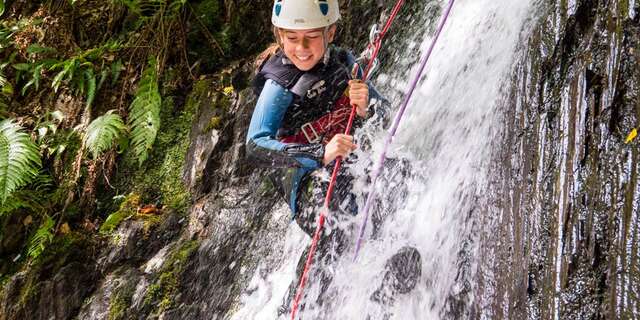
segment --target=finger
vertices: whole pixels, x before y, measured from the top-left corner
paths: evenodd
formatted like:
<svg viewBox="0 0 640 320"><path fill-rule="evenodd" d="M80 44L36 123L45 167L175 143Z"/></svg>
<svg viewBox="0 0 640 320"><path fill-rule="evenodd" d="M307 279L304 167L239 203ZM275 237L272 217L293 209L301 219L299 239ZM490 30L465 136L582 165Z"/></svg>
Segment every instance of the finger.
<svg viewBox="0 0 640 320"><path fill-rule="evenodd" d="M356 146L354 143L350 142L347 142L340 144L339 148L341 148L345 150L353 150L357 147Z"/></svg>
<svg viewBox="0 0 640 320"><path fill-rule="evenodd" d="M356 93L350 94L350 98L353 100L354 99L364 99L368 97L368 94L363 92L360 92Z"/></svg>
<svg viewBox="0 0 640 320"><path fill-rule="evenodd" d="M337 142L340 145L352 145L353 143L353 139L345 138L344 138L337 140Z"/></svg>
<svg viewBox="0 0 640 320"><path fill-rule="evenodd" d="M356 94L367 94L368 92L368 90L365 86L364 88L358 87L350 87L349 90L349 95Z"/></svg>
<svg viewBox="0 0 640 320"><path fill-rule="evenodd" d="M339 140L344 140L351 141L353 140L353 136L352 135L340 134L336 134L335 137Z"/></svg>

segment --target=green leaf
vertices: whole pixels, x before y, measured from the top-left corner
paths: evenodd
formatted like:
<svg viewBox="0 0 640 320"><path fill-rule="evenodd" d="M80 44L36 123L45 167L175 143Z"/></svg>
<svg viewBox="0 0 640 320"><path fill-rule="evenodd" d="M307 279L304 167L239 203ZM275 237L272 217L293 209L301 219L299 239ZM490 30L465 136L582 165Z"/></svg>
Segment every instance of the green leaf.
<svg viewBox="0 0 640 320"><path fill-rule="evenodd" d="M56 50L54 48L44 47L37 44L31 44L27 49L27 53L31 54L44 53L56 52Z"/></svg>
<svg viewBox="0 0 640 320"><path fill-rule="evenodd" d="M91 106L93 101L95 97L96 89L96 78L94 74L93 69L90 68L85 70L85 77L87 81L87 95L86 99L87 101L86 103L88 107Z"/></svg>
<svg viewBox="0 0 640 320"><path fill-rule="evenodd" d="M115 110L111 110L92 121L88 127L84 139L86 147L90 152L95 160L96 158L105 151L111 149L114 143L119 141L125 134L127 129L123 121L119 115L114 114Z"/></svg>
<svg viewBox="0 0 640 320"><path fill-rule="evenodd" d="M16 123L11 119L0 121L0 205L4 203L7 198L11 193L32 181L42 166L38 147L31 141L30 137L27 133L23 132L23 128Z"/></svg>
<svg viewBox="0 0 640 320"><path fill-rule="evenodd" d="M10 85L12 84L8 82L2 86L2 94L8 97L10 97L14 94L14 90L12 85Z"/></svg>
<svg viewBox="0 0 640 320"><path fill-rule="evenodd" d="M46 215L41 225L30 240L28 251L28 256L34 259L39 257L44 251L46 247L52 240L54 236L53 231L55 224L54 220L50 216Z"/></svg>
<svg viewBox="0 0 640 320"><path fill-rule="evenodd" d="M42 65L38 65L34 70L33 75L33 79L35 84L36 92L39 88L39 83L41 75Z"/></svg>
<svg viewBox="0 0 640 320"><path fill-rule="evenodd" d="M100 90L102 87L102 86L108 75L108 71L105 69L103 69L100 74L100 77L98 81L97 88L96 90Z"/></svg>
<svg viewBox="0 0 640 320"><path fill-rule="evenodd" d="M46 209L44 207L47 199L52 193L54 186L53 178L48 174L41 170L39 174L30 184L29 188L16 191L10 195L2 206L0 206L0 217L19 209L31 212L41 212Z"/></svg>
<svg viewBox="0 0 640 320"><path fill-rule="evenodd" d="M18 190L12 194L0 208L0 217L15 211L19 209L26 210L33 212L40 212L44 210L44 208L41 204L43 201L42 197L45 196L40 192L34 192L34 190Z"/></svg>
<svg viewBox="0 0 640 320"><path fill-rule="evenodd" d="M27 63L16 63L18 64L13 64L12 67L17 70L24 71L29 71L31 68L31 64Z"/></svg>
<svg viewBox="0 0 640 320"><path fill-rule="evenodd" d="M111 68L112 86L116 84L119 78L119 76L121 72L124 68L120 59L117 60L117 61L111 64Z"/></svg>
<svg viewBox="0 0 640 320"><path fill-rule="evenodd" d="M68 71L65 67L65 69L59 72L54 78L52 82L52 86L54 90L56 93L61 83L63 78L64 78L65 74Z"/></svg>
<svg viewBox="0 0 640 320"><path fill-rule="evenodd" d="M156 63L155 59L151 58L148 63L148 67L144 70L136 92L136 96L130 107L130 111L128 119L128 123L131 129L131 145L140 165L148 158L148 152L152 147L156 137L160 124L160 117L161 97L159 91L157 82L158 76L156 70Z"/></svg>

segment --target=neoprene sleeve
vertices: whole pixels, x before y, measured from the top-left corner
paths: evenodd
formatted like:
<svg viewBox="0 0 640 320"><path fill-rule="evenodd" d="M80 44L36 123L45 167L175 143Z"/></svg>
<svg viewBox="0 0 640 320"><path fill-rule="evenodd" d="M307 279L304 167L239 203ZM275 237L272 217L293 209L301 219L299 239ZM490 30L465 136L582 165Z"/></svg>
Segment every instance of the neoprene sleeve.
<svg viewBox="0 0 640 320"><path fill-rule="evenodd" d="M247 138L247 155L256 165L264 167L283 168L291 167L296 168L315 169L321 167L324 154L324 147L321 143L309 144L282 143L276 139L276 134L281 125L285 114L293 99L293 94L271 79L267 79L256 104L249 127Z"/></svg>

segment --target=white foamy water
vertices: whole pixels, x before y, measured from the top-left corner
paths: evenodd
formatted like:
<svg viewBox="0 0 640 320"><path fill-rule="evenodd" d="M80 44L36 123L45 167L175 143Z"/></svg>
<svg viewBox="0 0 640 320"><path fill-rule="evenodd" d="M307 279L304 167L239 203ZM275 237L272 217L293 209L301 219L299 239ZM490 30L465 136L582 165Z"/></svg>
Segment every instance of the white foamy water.
<svg viewBox="0 0 640 320"><path fill-rule="evenodd" d="M391 155L411 158L413 174L405 180L410 190L401 204L392 206L391 218L384 225L380 238L365 243L355 264L349 251L335 267L335 276L330 293L334 296L328 307L310 309L300 314L306 319L380 319L386 314L392 319L434 319L447 318L447 303L453 296L465 310L475 301L473 282L477 256L474 223L484 200L483 192L486 185L491 143L500 132L498 112L501 100L501 88L509 76L518 44L527 36L522 30L533 6L532 1L515 0L457 0L425 71L423 80L415 92L392 147ZM416 247L422 255L422 276L416 289L409 294L399 297L392 306L383 307L371 301L370 296L380 284L386 260L406 244ZM233 317L237 319L275 319L274 306L281 302L282 294L265 294L266 286L245 297L240 310ZM378 77L378 87L405 91L417 68L417 62L411 70L398 70ZM272 283L279 280L278 288L287 287L291 281L299 255L291 255L270 275ZM425 34L421 44L406 43L395 52L403 56L405 48L418 47L424 52L431 42L431 35ZM300 252L310 239L289 238L284 241L295 244L291 252ZM374 156L381 149L384 135L380 134L374 147ZM306 289L313 293L318 290L318 283L311 282ZM251 313L246 310L269 310L264 313ZM397 108L401 101L395 98L392 105Z"/></svg>

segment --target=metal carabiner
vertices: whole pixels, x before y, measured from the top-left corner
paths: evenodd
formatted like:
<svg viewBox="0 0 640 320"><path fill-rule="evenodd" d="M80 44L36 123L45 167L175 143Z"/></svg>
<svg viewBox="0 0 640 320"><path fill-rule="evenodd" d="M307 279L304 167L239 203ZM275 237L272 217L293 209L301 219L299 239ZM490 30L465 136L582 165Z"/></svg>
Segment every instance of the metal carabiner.
<svg viewBox="0 0 640 320"><path fill-rule="evenodd" d="M378 37L380 33L380 31L377 24L373 24L370 30L369 37L369 43L371 46L375 46L375 43L378 39Z"/></svg>

